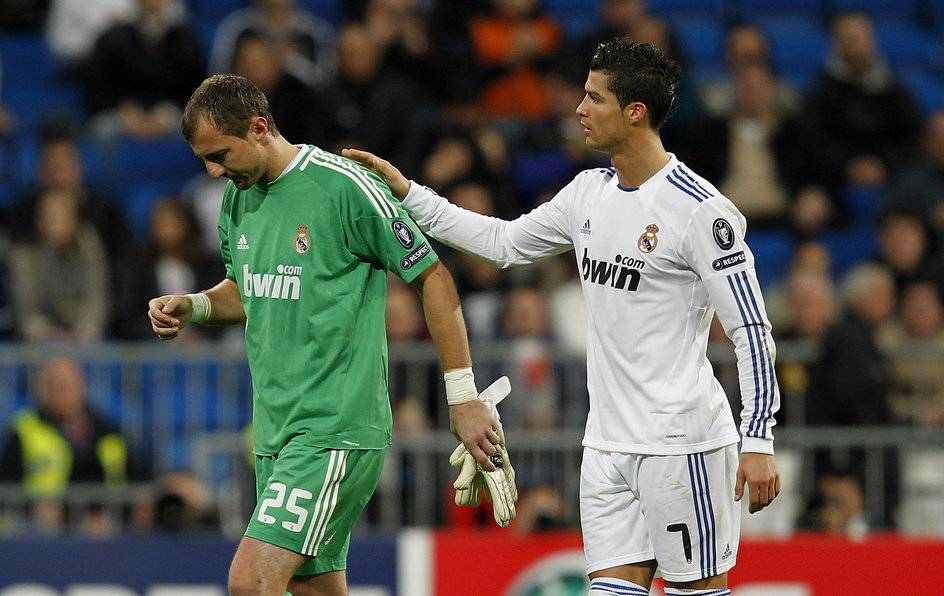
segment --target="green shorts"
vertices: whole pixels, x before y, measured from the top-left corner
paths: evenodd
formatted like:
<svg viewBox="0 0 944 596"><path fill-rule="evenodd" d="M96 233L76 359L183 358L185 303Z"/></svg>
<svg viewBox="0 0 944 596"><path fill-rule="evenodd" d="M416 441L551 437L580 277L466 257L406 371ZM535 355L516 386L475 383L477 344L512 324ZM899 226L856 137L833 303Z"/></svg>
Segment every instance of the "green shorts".
<svg viewBox="0 0 944 596"><path fill-rule="evenodd" d="M293 440L286 445L277 456L255 456L255 470L257 490L257 505L244 535L302 554L312 558L299 568L295 575L311 575L346 569L348 551L352 529L378 485L386 450L338 450L310 446Z"/></svg>

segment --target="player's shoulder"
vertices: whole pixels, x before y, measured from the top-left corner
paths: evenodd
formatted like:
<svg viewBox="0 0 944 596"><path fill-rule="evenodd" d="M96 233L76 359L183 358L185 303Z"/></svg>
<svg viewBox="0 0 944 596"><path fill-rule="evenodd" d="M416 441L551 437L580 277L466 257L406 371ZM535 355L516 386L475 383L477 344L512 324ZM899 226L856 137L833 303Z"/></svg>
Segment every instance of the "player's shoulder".
<svg viewBox="0 0 944 596"><path fill-rule="evenodd" d="M660 190L663 205L683 216L690 217L695 217L699 214L706 214L724 212L733 215L738 212L733 203L709 181L681 162L677 162L674 166L662 173L663 179Z"/></svg>
<svg viewBox="0 0 944 596"><path fill-rule="evenodd" d="M678 206L694 209L699 205L707 201L711 201L723 196L715 186L683 163L679 161L662 173L663 179L661 190L664 196Z"/></svg>
<svg viewBox="0 0 944 596"><path fill-rule="evenodd" d="M598 167L581 171L575 176L574 181L583 184L604 186L612 181L617 172L614 167Z"/></svg>
<svg viewBox="0 0 944 596"><path fill-rule="evenodd" d="M327 197L348 208L364 211L366 215L374 214L384 217L396 217L398 212L395 201L384 183L373 173L347 158L324 150L313 145L298 166L299 171L307 176L309 180L321 187Z"/></svg>

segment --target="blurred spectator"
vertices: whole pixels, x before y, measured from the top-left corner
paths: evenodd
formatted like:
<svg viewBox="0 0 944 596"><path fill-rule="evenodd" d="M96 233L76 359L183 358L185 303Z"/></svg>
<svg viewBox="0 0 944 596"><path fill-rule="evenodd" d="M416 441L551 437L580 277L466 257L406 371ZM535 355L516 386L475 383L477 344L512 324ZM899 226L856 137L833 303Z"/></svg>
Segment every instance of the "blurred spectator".
<svg viewBox="0 0 944 596"><path fill-rule="evenodd" d="M703 118L704 110L698 93L695 76L684 76L676 90L677 95L669 116L661 127L661 137L666 148L677 155L681 160L685 160L691 148L691 129ZM684 73L688 70L688 62L674 32L668 22L660 18L647 16L639 19L633 29L633 40L640 43L648 43L661 50L665 55L674 60L682 67Z"/></svg>
<svg viewBox="0 0 944 596"><path fill-rule="evenodd" d="M502 321L502 332L508 343L508 376L519 399L504 402L502 412L503 423L513 427L520 427L532 429L552 429L558 427L560 414L559 391L549 353L549 318L545 296L539 288L519 287L509 291L505 299Z"/></svg>
<svg viewBox="0 0 944 596"><path fill-rule="evenodd" d="M543 484L522 490L516 506L517 515L513 527L518 532L522 534L529 534L563 529L568 527L567 519L569 514L566 501L557 489Z"/></svg>
<svg viewBox="0 0 944 596"><path fill-rule="evenodd" d="M393 412L393 426L394 440L403 437L423 437L433 429L433 424L427 415L423 403L415 396L404 396L397 399Z"/></svg>
<svg viewBox="0 0 944 596"><path fill-rule="evenodd" d="M807 421L811 424L831 425L886 424L889 419L887 396L889 378L888 363L877 342L877 335L881 326L889 321L894 311L896 293L892 274L883 266L872 264L860 264L849 271L843 279L841 289L844 311L841 317L830 329L823 341L819 364L815 367L807 401Z"/></svg>
<svg viewBox="0 0 944 596"><path fill-rule="evenodd" d="M393 276L389 276L385 316L386 333L389 341L425 339L426 327L422 306L417 293L412 287Z"/></svg>
<svg viewBox="0 0 944 596"><path fill-rule="evenodd" d="M0 31L35 31L40 29L45 21L47 12L49 8L49 0L3 0L0 4Z"/></svg>
<svg viewBox="0 0 944 596"><path fill-rule="evenodd" d="M885 212L880 218L877 231L878 241L878 254L876 260L889 268L895 279L896 288L900 291L909 283L918 279L930 279L940 285L944 284L944 265L940 256L935 249L933 233L927 221L918 214L901 210Z"/></svg>
<svg viewBox="0 0 944 596"><path fill-rule="evenodd" d="M538 119L549 115L548 99L541 72L543 62L552 57L559 47L561 40L561 30L554 16L540 10L540 0L492 0L492 11L488 14L476 17L469 23L477 66L484 71L486 82L481 94L481 106L487 115L500 118Z"/></svg>
<svg viewBox="0 0 944 596"><path fill-rule="evenodd" d="M809 145L815 153L815 159L822 163L824 182L835 200L847 185L872 188L881 188L890 177L914 156L921 127L921 112L913 98L877 50L873 25L869 17L861 12L839 14L831 24L832 49L825 66L805 100L803 111Z"/></svg>
<svg viewBox="0 0 944 596"><path fill-rule="evenodd" d="M189 205L195 215L201 234L200 240L204 253L208 255L218 255L221 251L217 226L223 194L228 180L224 177L214 178L203 172L188 180L181 191L181 200Z"/></svg>
<svg viewBox="0 0 944 596"><path fill-rule="evenodd" d="M837 292L833 282L832 258L827 247L819 241L807 240L796 245L784 279L774 284L765 292L768 313L775 337L787 339L821 339L839 311Z"/></svg>
<svg viewBox="0 0 944 596"><path fill-rule="evenodd" d="M462 297L463 313L466 319L470 340L495 340L500 335L501 317L507 284L508 273L504 270L498 269L473 256L456 251L447 250L440 252L455 278L458 291ZM456 185L449 192L452 201L463 208L486 215L496 216L496 205L489 187L479 184L469 182Z"/></svg>
<svg viewBox="0 0 944 596"><path fill-rule="evenodd" d="M786 228L792 224L792 205L797 195L804 191L809 168L806 148L799 132L799 121L795 114L782 109L776 99L776 82L766 63L755 63L741 67L733 73L734 103L726 117L708 117L698 126L686 161L715 184L744 214L752 228Z"/></svg>
<svg viewBox="0 0 944 596"><path fill-rule="evenodd" d="M837 317L839 311L834 284L829 276L821 272L798 269L790 272L786 284L788 306L787 318L777 336L787 339L805 339L820 340L824 338Z"/></svg>
<svg viewBox="0 0 944 596"><path fill-rule="evenodd" d="M153 527L158 530L174 534L216 532L220 531L220 519L211 491L201 479L189 472L173 472L161 476L157 481L157 489L153 506Z"/></svg>
<svg viewBox="0 0 944 596"><path fill-rule="evenodd" d="M705 110L712 116L718 118L727 117L735 109L736 99L736 87L735 80L739 72L745 68L761 65L773 71L768 40L765 32L758 26L748 23L739 23L728 29L725 36L725 64L727 72L723 78L702 84L699 90ZM779 77L773 76L774 87L772 101L778 113L795 114L800 108L801 97L799 91L792 85Z"/></svg>
<svg viewBox="0 0 944 596"><path fill-rule="evenodd" d="M8 262L9 239L4 230L0 229L0 339L9 339L15 335L16 327L16 321L15 316L11 274Z"/></svg>
<svg viewBox="0 0 944 596"><path fill-rule="evenodd" d="M567 354L584 361L587 353L587 326L585 302L581 282L581 270L573 265L573 254L568 252L552 258L567 267L562 267L565 276L547 289L547 294L551 335L557 343Z"/></svg>
<svg viewBox="0 0 944 596"><path fill-rule="evenodd" d="M420 174L431 188L445 189L461 183L469 182L476 183L488 183L491 177L487 163L472 133L464 129L453 128L433 132L434 136L429 141L421 167ZM495 205L488 205L488 209L493 210Z"/></svg>
<svg viewBox="0 0 944 596"><path fill-rule="evenodd" d="M327 140L323 131L318 130L314 113L317 108L314 93L309 86L286 69L278 54L278 50L262 36L253 32L245 32L238 42L230 72L246 77L256 85L267 97L272 115L280 133L292 142L321 144Z"/></svg>
<svg viewBox="0 0 944 596"><path fill-rule="evenodd" d="M199 38L187 22L182 0L138 0L135 18L127 23L116 25L106 30L95 43L84 80L86 87L86 104L92 117L91 130L96 137L110 139L121 134L138 138L153 138L178 133L180 114L194 88L199 85L205 74L205 60Z"/></svg>
<svg viewBox="0 0 944 596"><path fill-rule="evenodd" d="M61 190L46 190L38 198L34 224L35 240L17 242L11 247L9 256L14 299L17 333L23 340L98 340L104 336L111 305L109 298L109 263L101 238L92 226L82 218L74 195Z"/></svg>
<svg viewBox="0 0 944 596"><path fill-rule="evenodd" d="M434 63L437 59L428 31L427 15L421 8L418 0L367 0L361 21L370 35L380 46L384 55L384 67L410 79L415 85L424 87L424 96L430 91L432 86L438 84Z"/></svg>
<svg viewBox="0 0 944 596"><path fill-rule="evenodd" d="M49 15L46 25L46 37L47 45L55 56L67 70L81 69L91 53L96 40L107 30L118 23L129 22L135 17L137 4L136 0L97 0L93 2L86 0L51 0Z"/></svg>
<svg viewBox="0 0 944 596"><path fill-rule="evenodd" d="M11 208L10 221L14 240L30 240L34 238L34 228L35 213L40 196L46 192L53 191L69 194L78 205L80 217L92 225L105 244L109 257L113 259L127 252L132 242L128 224L122 207L111 197L97 189L87 178L85 164L73 132L54 124L48 126L43 132L35 169L35 182L33 187L25 191Z"/></svg>
<svg viewBox="0 0 944 596"><path fill-rule="evenodd" d="M438 381L434 376L426 374L414 361L393 358L389 364L388 379L388 390L394 404L393 411L394 420L393 431L396 436L418 436L431 429L431 421L442 406L433 396L438 395ZM386 332L391 351L402 350L415 350L415 342L428 342L429 338L421 302L415 289L392 274L388 276L388 286L385 317ZM411 477L411 473L406 471L404 479Z"/></svg>
<svg viewBox="0 0 944 596"><path fill-rule="evenodd" d="M31 511L33 523L48 530L62 530L68 525L101 528L108 523L97 506L85 511L70 511L59 502L72 483L99 483L105 488L122 488L132 473L128 445L118 431L88 404L86 377L80 364L71 358L57 357L43 364L34 380L34 406L19 411L9 430L0 459L0 481L21 483L23 489L34 499Z"/></svg>
<svg viewBox="0 0 944 596"><path fill-rule="evenodd" d="M238 45L243 36L250 33L261 37L267 41L275 51L283 68L299 80L314 88L324 86L334 78L337 66L335 53L336 37L333 27L322 19L298 7L295 0L253 0L252 6L235 11L223 19L216 32L209 62L209 71L213 74L230 72Z"/></svg>
<svg viewBox="0 0 944 596"><path fill-rule="evenodd" d="M317 109L318 123L329 141L326 149L337 152L344 147L367 148L371 150L396 155L409 143L409 136L415 129L415 111L418 100L417 91L408 80L395 73L383 70L383 50L362 24L345 26L340 33L338 47L338 74L335 80L318 93L321 106Z"/></svg>
<svg viewBox="0 0 944 596"><path fill-rule="evenodd" d="M636 42L637 27L642 20L647 17L647 0L601 0L599 4L600 16L600 25L580 39L572 50L578 57L577 61L584 66L589 63L598 45L619 37L628 36Z"/></svg>
<svg viewBox="0 0 944 596"><path fill-rule="evenodd" d="M15 120L11 112L0 102L0 143L7 142L7 138L12 132L15 125ZM2 101L3 95L3 68L2 55L0 55L0 101Z"/></svg>
<svg viewBox="0 0 944 596"><path fill-rule="evenodd" d="M816 485L816 492L799 524L801 528L856 538L863 538L870 530L870 524L865 507L865 497L859 481L854 474L840 471L832 471L818 478Z"/></svg>
<svg viewBox="0 0 944 596"><path fill-rule="evenodd" d="M841 288L844 310L843 315L829 330L822 342L819 358L812 367L810 385L806 397L805 411L807 424L834 426L884 425L891 422L889 403L890 373L888 360L877 343L882 326L887 324L894 311L896 296L893 276L886 268L875 264L865 263L853 267L844 277ZM817 477L836 468L849 469L861 483L865 477L867 461L865 449L822 448L814 451L814 468ZM870 469L870 473L883 472L886 490L881 515L875 522L884 527L892 527L898 492L897 455L891 450L881 450L882 466Z"/></svg>
<svg viewBox="0 0 944 596"><path fill-rule="evenodd" d="M610 167L608 155L587 147L583 128L574 111L585 95L584 86L587 78L586 61L578 62L573 55L562 52L548 64L544 77L549 103L549 112L547 117L528 126L526 135L517 142L511 157L509 174L517 195L516 211L511 216L529 211L537 205L550 199L562 187L581 171L598 167Z"/></svg>
<svg viewBox="0 0 944 596"><path fill-rule="evenodd" d="M916 280L906 285L903 289L899 314L894 323L886 328L880 338L880 345L891 358L891 383L889 405L896 421L900 423L937 426L944 425L944 363L940 360L944 351L944 306L938 286L928 281Z"/></svg>
<svg viewBox="0 0 944 596"><path fill-rule="evenodd" d="M191 208L173 197L165 197L155 202L150 213L149 242L120 260L116 277L112 333L115 337L123 339L141 339L153 335L148 318L141 315L151 297L159 295L188 293L210 288L216 285L224 272L221 259L204 254L201 244L194 240L200 237L198 224ZM217 336L223 328L201 327L185 332L192 336Z"/></svg>
<svg viewBox="0 0 944 596"><path fill-rule="evenodd" d="M432 47L431 52L436 58L434 62L435 76L434 98L441 108L443 118L447 123L469 125L477 122L480 115L477 102L482 83L482 74L475 67L475 51L471 36L470 22L478 16L487 13L488 4L484 2L456 2L452 0L433 0L428 17L427 29ZM456 66L465 65L464 69Z"/></svg>
<svg viewBox="0 0 944 596"><path fill-rule="evenodd" d="M923 154L921 159L912 164L888 189L885 199L885 208L891 210L906 210L919 214L922 219L932 225L938 240L944 240L944 110L938 110L930 115L925 125L922 143Z"/></svg>

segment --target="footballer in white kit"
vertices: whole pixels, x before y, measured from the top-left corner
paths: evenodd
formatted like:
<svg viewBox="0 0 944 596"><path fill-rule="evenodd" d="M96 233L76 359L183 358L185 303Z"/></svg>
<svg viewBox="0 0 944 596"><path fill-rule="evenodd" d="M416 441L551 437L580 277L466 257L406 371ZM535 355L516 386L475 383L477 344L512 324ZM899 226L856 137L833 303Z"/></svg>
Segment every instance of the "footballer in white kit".
<svg viewBox="0 0 944 596"><path fill-rule="evenodd" d="M421 184L389 184L408 191L402 203L423 231L449 245L503 267L529 263L573 249L582 280L588 326L588 385L590 401L581 474L581 522L592 594L634 594L648 588L657 567L669 590L695 588L692 594L727 594L725 572L734 566L738 548L740 495L747 480L751 512L764 508L779 493L779 476L772 458L774 415L780 404L774 369L775 350L751 252L745 242L746 218L716 188L663 149L656 133L668 107L650 128L642 104L658 102L645 96L605 108L605 102L617 102L609 78L613 60L642 61L641 71L658 66L657 77L667 77L662 55L651 46L619 40L601 46L591 65L586 97L577 111L587 130L588 144L612 154L614 167L582 171L550 201L511 222L463 210ZM741 393L740 434L723 390L706 355L710 324L715 312L735 346ZM390 180L396 169L368 153L355 152L353 157ZM740 439L742 454L763 454L739 461L737 444ZM674 83L663 84L674 99ZM629 146L620 143L621 135L633 140ZM620 184L635 177L637 186ZM640 564L642 572L624 567Z"/></svg>

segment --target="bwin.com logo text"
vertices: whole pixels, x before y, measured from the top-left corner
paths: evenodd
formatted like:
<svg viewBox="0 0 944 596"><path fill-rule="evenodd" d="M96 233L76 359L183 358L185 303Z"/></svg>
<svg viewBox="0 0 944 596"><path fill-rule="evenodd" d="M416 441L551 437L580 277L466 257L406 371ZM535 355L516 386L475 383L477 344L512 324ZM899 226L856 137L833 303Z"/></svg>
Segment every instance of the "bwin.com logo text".
<svg viewBox="0 0 944 596"><path fill-rule="evenodd" d="M645 261L628 257L623 258L617 257L617 262L599 261L588 258L588 251L585 247L581 263L581 267L583 279L601 285L608 285L617 289L624 289L628 291L636 291L641 278L641 270L645 265Z"/></svg>

